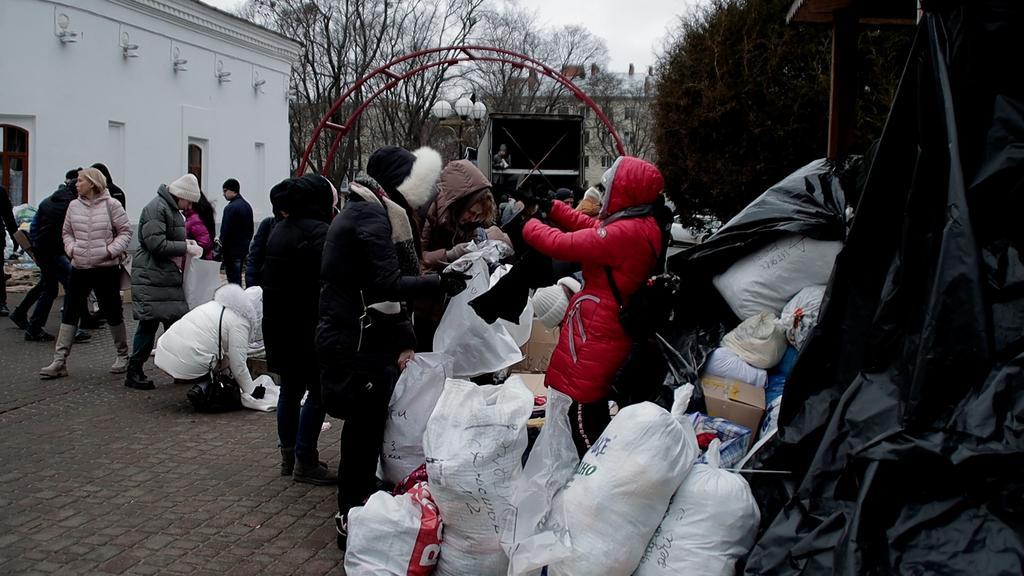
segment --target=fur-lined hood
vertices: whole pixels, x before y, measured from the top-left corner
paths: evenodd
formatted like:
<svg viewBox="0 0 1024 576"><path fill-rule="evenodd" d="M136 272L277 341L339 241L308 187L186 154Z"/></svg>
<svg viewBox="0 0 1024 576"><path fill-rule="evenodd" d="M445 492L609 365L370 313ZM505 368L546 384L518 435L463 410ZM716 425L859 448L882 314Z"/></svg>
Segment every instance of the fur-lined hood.
<svg viewBox="0 0 1024 576"><path fill-rule="evenodd" d="M259 316L252 303L251 299L239 285L230 283L218 288L214 295L214 301L237 314L249 322L251 330L259 320Z"/></svg>

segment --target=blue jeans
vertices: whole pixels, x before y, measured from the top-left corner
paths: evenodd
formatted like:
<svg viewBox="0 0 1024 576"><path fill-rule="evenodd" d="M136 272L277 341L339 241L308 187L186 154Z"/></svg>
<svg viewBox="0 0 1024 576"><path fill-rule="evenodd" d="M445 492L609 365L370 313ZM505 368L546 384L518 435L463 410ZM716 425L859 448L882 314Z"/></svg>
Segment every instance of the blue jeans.
<svg viewBox="0 0 1024 576"><path fill-rule="evenodd" d="M226 276L229 283L241 285L242 283L242 277L245 267L245 256L238 257L230 255L224 255L223 260Z"/></svg>
<svg viewBox="0 0 1024 576"><path fill-rule="evenodd" d="M281 449L295 449L296 460L310 466L319 461L318 441L325 415L321 394L320 379L317 369L314 365L312 370L292 371L283 371L280 375L280 392L277 410L278 436ZM308 395L305 404L300 407L301 398L308 390Z"/></svg>
<svg viewBox="0 0 1024 576"><path fill-rule="evenodd" d="M71 272L71 264L67 257L63 255L40 257L37 263L40 269L40 278L37 286L42 288L32 314L29 320L28 332L34 332L44 327L51 311L53 303L58 293L58 283L64 287L66 295L69 291L69 284Z"/></svg>

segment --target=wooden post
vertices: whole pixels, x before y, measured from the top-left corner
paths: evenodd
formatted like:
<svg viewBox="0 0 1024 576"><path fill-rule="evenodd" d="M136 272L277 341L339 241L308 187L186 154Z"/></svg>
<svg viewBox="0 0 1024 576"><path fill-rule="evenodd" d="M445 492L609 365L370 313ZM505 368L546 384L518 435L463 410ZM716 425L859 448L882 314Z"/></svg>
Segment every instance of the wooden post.
<svg viewBox="0 0 1024 576"><path fill-rule="evenodd" d="M828 149L827 154L829 159L837 159L846 155L852 146L856 117L857 77L857 50L858 20L856 14L851 9L843 9L835 12L833 18L831 87L829 121Z"/></svg>

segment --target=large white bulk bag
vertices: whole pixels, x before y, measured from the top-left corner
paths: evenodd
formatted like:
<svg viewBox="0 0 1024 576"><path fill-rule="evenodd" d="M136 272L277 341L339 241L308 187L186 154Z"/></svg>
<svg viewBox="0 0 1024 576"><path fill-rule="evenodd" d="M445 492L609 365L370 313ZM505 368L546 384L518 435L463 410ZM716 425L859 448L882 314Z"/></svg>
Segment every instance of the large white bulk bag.
<svg viewBox="0 0 1024 576"><path fill-rule="evenodd" d="M762 312L769 312L778 317L788 301L806 286L828 284L835 260L843 244L838 241L818 241L799 235L788 235L739 260L723 273L713 278L713 283L738 318L745 319Z"/></svg>
<svg viewBox="0 0 1024 576"><path fill-rule="evenodd" d="M719 469L717 454L719 440L713 440L707 452L708 464L696 464L672 498L667 514L646 548L635 576L734 576L736 562L747 554L753 545L760 518L759 510L746 480L740 475Z"/></svg>
<svg viewBox="0 0 1024 576"><path fill-rule="evenodd" d="M570 558L549 565L548 574L552 576L628 576L636 569L651 537L661 522L673 494L691 469L699 453L695 433L683 414L690 398L687 392L684 403L677 402L672 414L651 402L636 403L621 410L579 463L568 486L556 495L553 506L558 512L551 519L553 531L567 531L572 547Z"/></svg>
<svg viewBox="0 0 1024 576"><path fill-rule="evenodd" d="M431 492L445 522L444 542L436 574L443 576L505 576L509 560L500 545L500 533L512 511L511 500L513 486L522 473L522 457L527 444L527 423L533 408L533 395L519 377L514 376L500 386L482 386L462 380L448 380L427 425L423 443Z"/></svg>

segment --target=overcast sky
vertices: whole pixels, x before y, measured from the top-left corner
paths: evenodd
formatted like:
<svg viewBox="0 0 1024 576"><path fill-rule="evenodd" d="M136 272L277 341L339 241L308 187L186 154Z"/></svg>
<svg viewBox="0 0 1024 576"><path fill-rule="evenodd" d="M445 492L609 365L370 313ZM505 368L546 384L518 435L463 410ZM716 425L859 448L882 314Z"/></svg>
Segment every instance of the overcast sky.
<svg viewBox="0 0 1024 576"><path fill-rule="evenodd" d="M655 53L660 51L668 28L675 25L676 18L696 0L518 0L522 5L537 10L542 21L549 25L581 24L606 40L611 60L610 65L614 70L625 72L629 63L634 63L639 71L655 63ZM232 10L241 4L241 0L202 0L221 9Z"/></svg>

